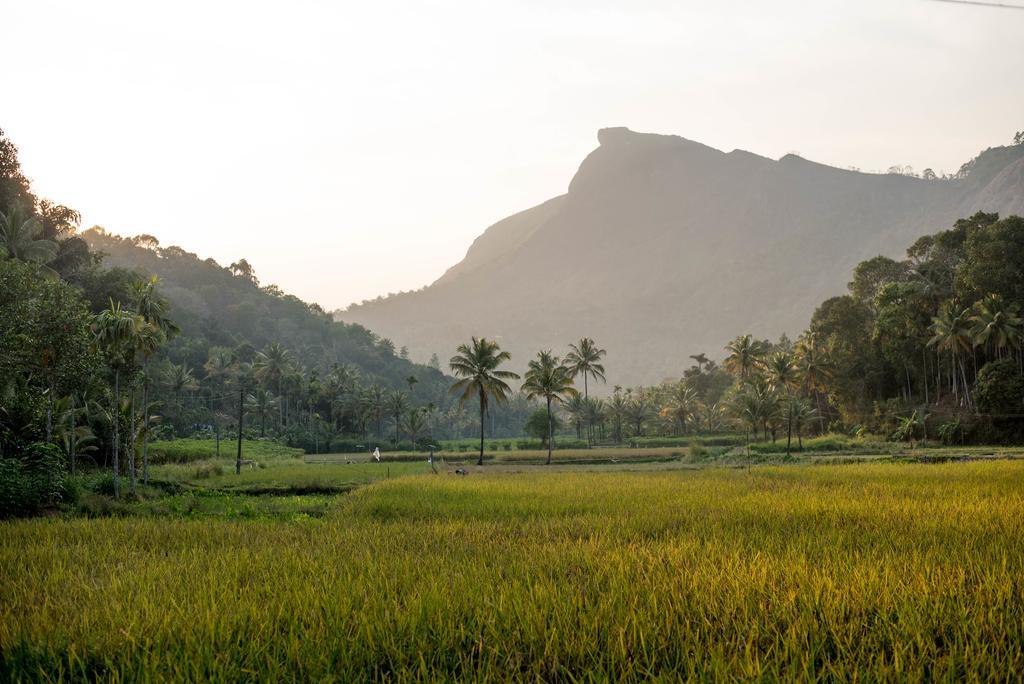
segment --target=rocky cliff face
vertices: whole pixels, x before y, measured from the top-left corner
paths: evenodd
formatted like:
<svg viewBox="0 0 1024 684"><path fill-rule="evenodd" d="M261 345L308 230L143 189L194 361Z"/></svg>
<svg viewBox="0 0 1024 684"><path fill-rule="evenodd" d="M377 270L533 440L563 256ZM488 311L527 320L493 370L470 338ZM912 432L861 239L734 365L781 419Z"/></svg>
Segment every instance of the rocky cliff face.
<svg viewBox="0 0 1024 684"><path fill-rule="evenodd" d="M424 358L435 352L446 360L456 345L474 335L497 337L521 367L539 348L561 349L584 334L593 337L609 351L608 366L616 383L653 382L680 374L690 354L703 351L716 358L725 342L743 331L766 337L800 333L819 301L842 291L856 262L878 254L897 256L919 235L947 228L958 218L980 210L1024 214L1024 146L993 148L980 155L967 178L949 181L862 173L829 167L789 155L777 161L739 150L726 153L680 137L636 133L622 127L600 130L598 147L583 162L565 194L494 224L475 241L464 259L426 289L352 307L338 315L408 346L415 357Z"/></svg>

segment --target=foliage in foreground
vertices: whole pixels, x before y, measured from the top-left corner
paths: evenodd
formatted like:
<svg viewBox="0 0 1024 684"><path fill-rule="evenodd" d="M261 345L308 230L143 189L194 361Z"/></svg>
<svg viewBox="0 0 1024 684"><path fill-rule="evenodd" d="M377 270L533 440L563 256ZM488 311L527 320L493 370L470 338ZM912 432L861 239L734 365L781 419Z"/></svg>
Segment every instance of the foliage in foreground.
<svg viewBox="0 0 1024 684"><path fill-rule="evenodd" d="M939 465L872 465L655 473L422 476L382 482L338 499L337 509L320 519L229 521L134 518L72 521L32 520L0 525L0 678L155 677L176 680L307 679L566 679L582 673L619 680L656 677L909 679L1011 679L1024 668L1024 463L1002 462Z"/></svg>

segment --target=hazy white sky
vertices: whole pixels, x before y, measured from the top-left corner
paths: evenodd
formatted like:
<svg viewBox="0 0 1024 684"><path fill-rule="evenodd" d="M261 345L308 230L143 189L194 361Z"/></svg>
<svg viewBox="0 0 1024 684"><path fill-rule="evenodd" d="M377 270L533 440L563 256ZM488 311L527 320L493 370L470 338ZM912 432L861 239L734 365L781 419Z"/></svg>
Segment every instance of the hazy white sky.
<svg viewBox="0 0 1024 684"><path fill-rule="evenodd" d="M461 258L473 238L498 219L563 192L602 126L623 125L642 131L678 134L726 150L742 148L776 158L792 150L817 161L872 170L900 163L951 171L985 147L1005 143L1024 126L1024 11L915 0L718 1L658 0L382 1L176 2L15 0L4 4L4 84L0 94L0 125L20 147L23 166L40 194L73 206L92 224L126 235L144 232L225 264L245 256L262 280L330 308L428 283Z"/></svg>

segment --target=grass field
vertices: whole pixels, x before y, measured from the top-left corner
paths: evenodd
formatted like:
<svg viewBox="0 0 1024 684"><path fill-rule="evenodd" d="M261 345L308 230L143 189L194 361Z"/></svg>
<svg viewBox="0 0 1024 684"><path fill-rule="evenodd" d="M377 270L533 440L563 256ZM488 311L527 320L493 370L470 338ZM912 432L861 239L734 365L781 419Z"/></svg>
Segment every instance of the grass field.
<svg viewBox="0 0 1024 684"><path fill-rule="evenodd" d="M998 461L929 465L896 463L638 471L476 473L466 477L424 474L380 480L344 496L326 496L320 517L191 519L171 514L92 520L38 519L0 524L0 679L334 680L541 679L754 678L787 679L1014 679L1024 668L1024 462Z"/></svg>

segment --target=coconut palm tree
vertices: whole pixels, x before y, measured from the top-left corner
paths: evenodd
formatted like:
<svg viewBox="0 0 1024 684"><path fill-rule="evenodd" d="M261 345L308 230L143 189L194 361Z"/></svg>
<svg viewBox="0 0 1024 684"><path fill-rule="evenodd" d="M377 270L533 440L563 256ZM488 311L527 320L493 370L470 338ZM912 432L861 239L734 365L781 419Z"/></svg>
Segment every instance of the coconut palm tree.
<svg viewBox="0 0 1024 684"><path fill-rule="evenodd" d="M42 238L43 226L39 219L28 211L22 203L15 203L7 212L0 214L0 252L14 259L45 264L53 260L56 255L58 247L56 242Z"/></svg>
<svg viewBox="0 0 1024 684"><path fill-rule="evenodd" d="M215 429L216 447L216 455L220 457L220 434L221 418L218 412L218 408L222 407L225 399L226 385L233 372L234 355L231 349L224 347L214 347L208 349L208 357L202 368L206 374L205 380L209 388L210 408ZM145 442L143 446L144 460L145 465L146 447Z"/></svg>
<svg viewBox="0 0 1024 684"><path fill-rule="evenodd" d="M684 382L680 381L670 388L665 407L665 415L671 418L680 425L682 433L686 433L689 421L695 416L698 406L698 398L696 392Z"/></svg>
<svg viewBox="0 0 1024 684"><path fill-rule="evenodd" d="M790 401L788 405L789 416L792 421L794 431L798 438L798 448L802 452L802 435L805 427L814 419L816 412L809 402L802 398L795 398Z"/></svg>
<svg viewBox="0 0 1024 684"><path fill-rule="evenodd" d="M951 362L950 384L954 399L963 405L970 405L970 396L962 354L971 352L974 346L974 336L968 310L961 310L951 301L947 301L940 309L930 328L933 334L928 344L935 347L939 352L949 351Z"/></svg>
<svg viewBox="0 0 1024 684"><path fill-rule="evenodd" d="M129 462L130 491L134 496L136 488L136 452L137 448L136 413L135 406L138 363L137 359L140 355L143 360L143 383L145 387L145 368L147 360L156 352L166 339L164 332L140 315L140 322L130 343L129 358L129 367L132 371L130 387L130 419L128 456ZM149 420L148 393L144 390L142 426L148 426ZM144 463L144 480L148 482L148 451ZM143 430L144 443L148 442L148 430Z"/></svg>
<svg viewBox="0 0 1024 684"><path fill-rule="evenodd" d="M290 351L277 342L269 344L266 349L257 353L254 362L254 370L256 377L260 382L274 387L280 400L284 397L284 380L290 369L292 360ZM279 415L279 432L283 431L284 419L284 406L283 401L279 401L278 407Z"/></svg>
<svg viewBox="0 0 1024 684"><path fill-rule="evenodd" d="M764 344L760 341L753 339L751 335L746 334L737 337L725 347L728 354L724 363L726 370L744 381L748 380L756 368L760 359L766 354L767 350Z"/></svg>
<svg viewBox="0 0 1024 684"><path fill-rule="evenodd" d="M817 407L817 414L819 421L819 432L824 434L824 413L822 407L821 396L827 389L827 384L833 375L832 365L828 361L818 345L816 336L811 332L800 339L796 348L797 364L804 392L814 396Z"/></svg>
<svg viewBox="0 0 1024 684"><path fill-rule="evenodd" d="M364 397L364 407L369 418L375 422L377 439L382 440L382 419L385 414L385 410L386 393L383 388L375 384L368 389Z"/></svg>
<svg viewBox="0 0 1024 684"><path fill-rule="evenodd" d="M449 360L449 368L459 379L449 388L449 393L458 396L461 405L475 395L479 400L480 420L480 448L478 465L483 465L485 415L491 400L499 404L507 402L511 389L505 380L519 379L518 374L508 371L499 370L500 365L512 357L507 351L502 351L497 343L486 339L473 337L470 343L459 345L456 355Z"/></svg>
<svg viewBox="0 0 1024 684"><path fill-rule="evenodd" d="M150 345L143 341L138 350L142 353L143 409L143 425L148 426L150 421L149 383L148 362L163 341L178 334L180 330L170 319L167 314L170 307L168 300L157 292L158 280L155 275L148 280L135 280L130 287L130 297L137 313L162 337L157 345ZM147 426L142 432L143 440L143 481L147 484L149 480L148 461L148 446L150 431ZM151 336L153 342L156 336Z"/></svg>
<svg viewBox="0 0 1024 684"><path fill-rule="evenodd" d="M728 410L739 423L744 426L746 433L749 446L751 430L756 441L757 433L761 416L761 407L759 399L751 388L746 388L732 395L728 404Z"/></svg>
<svg viewBox="0 0 1024 684"><path fill-rule="evenodd" d="M605 438L605 424L607 417L607 405L605 401L600 399L586 400L586 419L591 426L599 427L599 439L603 441Z"/></svg>
<svg viewBox="0 0 1024 684"><path fill-rule="evenodd" d="M120 497L119 427L120 385L121 373L127 364L127 357L132 340L143 321L141 317L110 300L109 308L102 311L93 318L92 328L96 344L107 360L108 364L114 371L114 387L113 406L110 412L113 432L112 447L112 463L115 499Z"/></svg>
<svg viewBox="0 0 1024 684"><path fill-rule="evenodd" d="M259 417L260 431L260 438L265 437L265 424L266 414L276 408L279 400L265 388L257 388L252 393L248 394L245 400L245 411L251 415L255 415Z"/></svg>
<svg viewBox="0 0 1024 684"><path fill-rule="evenodd" d="M414 450L422 439L426 437L429 431L429 424L428 411L426 408L418 407L408 410L402 418L402 423L406 433L413 444Z"/></svg>
<svg viewBox="0 0 1024 684"><path fill-rule="evenodd" d="M703 429L709 432L716 432L722 429L725 417L725 408L722 403L717 402L709 405L703 404L698 404L700 418Z"/></svg>
<svg viewBox="0 0 1024 684"><path fill-rule="evenodd" d="M968 318L972 322L975 343L984 348L987 353L993 353L998 358L1003 358L1005 352L1014 350L1020 343L1024 323L1016 313L1006 305L1002 298L996 294L990 294L975 304L972 315Z"/></svg>
<svg viewBox="0 0 1024 684"><path fill-rule="evenodd" d="M71 474L75 475L77 468L77 458L80 454L97 451L95 444L96 439L88 425L78 425L79 417L86 415L86 406L72 394L57 400L54 405L55 425L55 434L58 444L68 458Z"/></svg>
<svg viewBox="0 0 1024 684"><path fill-rule="evenodd" d="M573 386L572 370L561 364L559 358L552 355L550 351L540 351L535 359L529 362L522 389L529 399L543 398L546 403L548 426L548 437L547 442L548 452L546 464L551 464L553 442L553 421L552 406L553 402L560 403L573 396L578 396L578 392Z"/></svg>
<svg viewBox="0 0 1024 684"><path fill-rule="evenodd" d="M584 382L584 399L589 401L588 379L592 377L596 380L605 381L605 369L600 360L606 355L606 351L598 347L592 338L584 337L576 344L570 344L570 352L566 355L565 363L573 379L582 375ZM588 445L592 440L591 427L588 423Z"/></svg>
<svg viewBox="0 0 1024 684"><path fill-rule="evenodd" d="M394 390L387 395L385 402L386 411L394 418L395 426L395 435L394 440L397 445L400 437L400 429L402 425L402 416L409 408L408 395L404 392L398 390Z"/></svg>
<svg viewBox="0 0 1024 684"><path fill-rule="evenodd" d="M627 391L628 396L626 402L626 415L627 419L632 425L634 429L634 436L639 437L643 436L643 425L651 416L654 409L650 390L640 386L635 392L631 392Z"/></svg>
<svg viewBox="0 0 1024 684"><path fill-rule="evenodd" d="M586 401L582 395L578 393L570 398L564 403L564 411L575 426L577 439L582 439L582 430L587 418L587 410Z"/></svg>
<svg viewBox="0 0 1024 684"><path fill-rule="evenodd" d="M179 414L183 411L183 394L194 391L199 388L199 384L195 377L191 368L184 362L180 364L172 364L165 373L163 379L166 386L171 392L175 399L175 403Z"/></svg>
<svg viewBox="0 0 1024 684"><path fill-rule="evenodd" d="M789 454L793 427L792 420L792 390L798 385L799 377L799 369L797 363L792 354L784 351L780 351L773 354L762 362L762 368L769 382L779 391L785 393L786 403L783 407L783 414L786 420L787 430L787 454Z"/></svg>
<svg viewBox="0 0 1024 684"><path fill-rule="evenodd" d="M622 392L620 387L616 386L614 390L611 398L608 403L607 413L611 422L612 436L613 441L617 444L622 443L622 427L627 417L628 406L626 398Z"/></svg>

